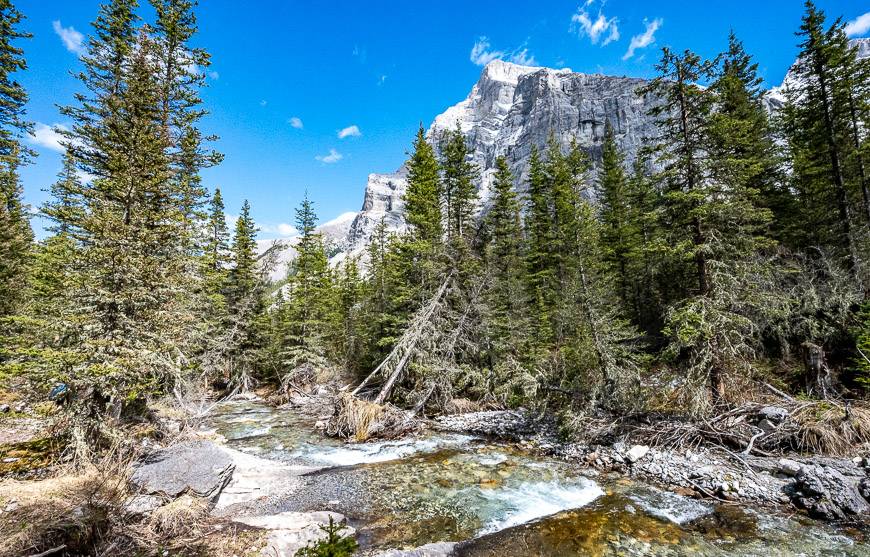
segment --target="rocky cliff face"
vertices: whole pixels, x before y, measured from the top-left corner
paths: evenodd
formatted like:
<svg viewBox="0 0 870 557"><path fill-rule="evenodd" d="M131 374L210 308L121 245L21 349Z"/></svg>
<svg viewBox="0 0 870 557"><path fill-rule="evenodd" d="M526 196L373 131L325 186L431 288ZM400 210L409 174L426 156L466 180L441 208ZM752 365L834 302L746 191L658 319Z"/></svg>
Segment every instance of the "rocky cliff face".
<svg viewBox="0 0 870 557"><path fill-rule="evenodd" d="M614 128L617 141L630 165L636 157L644 138L656 136L655 124L647 113L655 102L654 97L637 95L637 90L647 82L643 79L576 73L566 69L559 70L524 66L496 60L486 66L467 98L436 117L428 131L428 139L436 144L441 133L458 125L467 139L475 163L481 171L480 190L481 207L488 201L497 156L505 156L517 181L517 191L524 191L529 157L532 145L544 150L550 132L565 149L574 139L589 153L594 165L599 164L605 123L609 121ZM406 170L402 168L391 174L370 174L366 188L363 207L349 228L346 245L349 253L361 254L377 223L383 218L390 230L401 231L405 228L402 197L406 187ZM781 105L781 91L791 78L787 75L782 85L771 90L767 104L773 112ZM851 44L858 46L860 57L870 57L870 39L854 39Z"/></svg>
<svg viewBox="0 0 870 557"><path fill-rule="evenodd" d="M557 70L547 68L523 66L497 60L487 64L467 98L435 118L427 133L429 140L436 144L443 131L459 126L466 137L474 162L480 170L480 204L484 207L489 197L496 158L504 154L517 180L517 189L522 192L532 145L545 150L550 132L566 149L573 139L587 150L595 164L599 162L605 122L610 121L629 164L634 160L643 138L655 133L653 121L646 114L654 99L637 95L636 90L646 82L642 79L575 73L567 69ZM359 253L364 248L376 224L383 218L391 230L401 231L405 228L402 197L406 187L406 169L390 174L373 174L369 176L363 207L350 228L347 245L352 253Z"/></svg>

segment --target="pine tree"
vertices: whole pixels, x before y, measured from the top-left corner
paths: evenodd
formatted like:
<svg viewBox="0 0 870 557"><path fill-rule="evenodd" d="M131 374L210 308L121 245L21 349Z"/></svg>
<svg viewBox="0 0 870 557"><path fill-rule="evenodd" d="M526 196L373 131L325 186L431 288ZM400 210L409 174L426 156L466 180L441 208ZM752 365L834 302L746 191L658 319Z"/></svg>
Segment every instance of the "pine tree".
<svg viewBox="0 0 870 557"><path fill-rule="evenodd" d="M541 344L550 338L550 309L552 304L549 298L553 269L551 254L552 247L551 184L545 174L543 162L536 147L532 146L528 175L528 202L525 229L528 246L526 251L527 285L530 302L534 308L533 313L537 322L534 328L534 336Z"/></svg>
<svg viewBox="0 0 870 557"><path fill-rule="evenodd" d="M848 55L841 24L837 22L825 30L825 16L812 1L808 0L798 35L801 39L799 58L791 70L794 76L793 85L786 90L787 103L784 113L784 129L790 148L793 185L798 192L804 209L801 216L804 234L803 244L836 248L850 270L857 272L857 257L852 210L844 167L850 150L848 138L848 102L843 102L848 95L850 80L842 78Z"/></svg>
<svg viewBox="0 0 870 557"><path fill-rule="evenodd" d="M402 246L402 255L406 260L407 275L405 279L410 290L409 295L422 305L437 287L442 268L441 256L443 251L442 238L444 232L442 223L441 204L442 189L438 162L433 148L426 140L421 125L413 144L413 152L408 163L408 186L404 197L405 205L405 216L410 228Z"/></svg>
<svg viewBox="0 0 870 557"><path fill-rule="evenodd" d="M473 224L473 217L477 195L477 191L475 181L478 175L477 167L468 160L470 155L464 136L457 122L457 127L453 130L446 131L441 140L441 154L442 188L445 210L447 234L448 239L470 242L470 235Z"/></svg>
<svg viewBox="0 0 870 557"><path fill-rule="evenodd" d="M225 337L221 344L223 351L219 364L223 367L225 379L231 384L245 390L249 389L254 380L262 350L266 341L262 322L265 311L264 293L265 282L262 269L258 269L257 263L256 240L257 229L250 214L250 203L245 200L235 226L231 249L231 267L227 278L226 295L228 320Z"/></svg>
<svg viewBox="0 0 870 557"><path fill-rule="evenodd" d="M413 151L407 164L408 168L407 188L404 197L406 219L411 228L411 233L413 238L433 245L439 243L443 234L440 204L441 190L438 162L433 148L425 139L424 131L421 124L413 144Z"/></svg>
<svg viewBox="0 0 870 557"><path fill-rule="evenodd" d="M229 234L226 222L225 208L220 188L217 188L209 203L209 212L203 240L202 254L203 271L207 279L211 279L211 291L219 291L223 286L224 277L229 259Z"/></svg>
<svg viewBox="0 0 870 557"><path fill-rule="evenodd" d="M19 168L28 162L33 152L22 144L22 138L32 127L25 119L25 107L28 97L24 87L14 79L14 74L27 68L23 50L15 42L32 37L18 28L25 17L15 8L10 0L1 0L0 5L0 317L8 316L18 309L27 280L26 276L33 238L19 177Z"/></svg>
<svg viewBox="0 0 870 557"><path fill-rule="evenodd" d="M692 260L694 285L687 284L685 299L672 303L667 313L665 333L671 337L670 354L689 354L688 375L697 386L708 385L708 397L700 388L687 404L698 412L726 397L726 375L747 370L755 343L753 317L758 299L753 296L753 277L758 277L761 251L770 245L764 235L771 213L759 207L759 185L769 177L772 166L769 141L764 135L764 129L750 129L763 123L755 68L734 37L719 71L714 75L714 63L705 62L689 51L680 57L665 49L659 69L662 73L648 88L666 101L652 112L657 116L662 139L655 149L664 169L657 177L664 193L666 225L671 227L670 241L675 255ZM706 79L714 79L711 88L703 89L697 84Z"/></svg>
<svg viewBox="0 0 870 557"><path fill-rule="evenodd" d="M650 176L648 159L642 153L634 162L631 175L627 182L626 194L629 212L628 222L633 225L633 230L636 234L636 242L627 254L632 276L631 294L634 306L626 309L633 318L634 323L648 333L657 334L661 331L664 300L668 299L668 292L673 282L673 276L665 271L670 249L662 229L658 211L662 205L659 192Z"/></svg>
<svg viewBox="0 0 870 557"><path fill-rule="evenodd" d="M395 236L388 233L385 221L381 219L376 225L367 248L369 270L363 289L363 313L366 317L362 335L363 353L363 369L373 368L380 363L401 335L412 309L412 304L418 304L417 297L409 298L409 289L405 280L408 273L408 264L403 252L405 242Z"/></svg>
<svg viewBox="0 0 870 557"><path fill-rule="evenodd" d="M360 357L363 351L364 321L367 316L362 313L363 293L363 282L356 257L344 261L336 275L334 283L336 302L329 320L330 324L329 338L332 348L331 352L336 354L334 361L348 371L355 372L360 371Z"/></svg>
<svg viewBox="0 0 870 557"><path fill-rule="evenodd" d="M227 288L228 299L232 307L237 307L244 302L245 298L253 291L257 281L256 264L256 238L257 230L254 222L250 214L250 204L246 199L242 206L240 214L236 221L231 250L232 256L232 266L229 273Z"/></svg>
<svg viewBox="0 0 870 557"><path fill-rule="evenodd" d="M316 232L316 215L313 208L313 203L306 194L296 213L296 225L301 237L295 247L296 256L291 265L288 281L289 289L286 322L288 342L282 356L282 362L289 370L305 365L323 367L327 364L327 350L329 341L330 317L336 303L331 271L324 247L322 235Z"/></svg>
<svg viewBox="0 0 870 557"><path fill-rule="evenodd" d="M601 219L602 245L604 252L604 259L612 276L616 277L616 283L623 308L637 312L637 301L634 297L633 286L636 277L631 266L632 251L636 250L640 241L638 227L633 218L628 180L624 168L624 158L616 143L612 124L606 121L601 166L597 187Z"/></svg>
<svg viewBox="0 0 870 557"><path fill-rule="evenodd" d="M496 173L494 177L492 205L485 218L487 244L485 250L487 277L490 284L487 292L488 322L491 329L490 337L496 356L519 348L522 325L525 319L524 270L523 266L524 258L519 202L514 191L513 177L505 159L502 155L496 161Z"/></svg>

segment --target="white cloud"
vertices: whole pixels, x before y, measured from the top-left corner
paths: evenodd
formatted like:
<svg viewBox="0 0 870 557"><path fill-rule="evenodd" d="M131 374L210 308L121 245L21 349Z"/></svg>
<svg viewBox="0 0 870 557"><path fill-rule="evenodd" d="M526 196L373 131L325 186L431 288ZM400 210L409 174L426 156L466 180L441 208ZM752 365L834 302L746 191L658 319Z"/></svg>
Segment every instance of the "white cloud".
<svg viewBox="0 0 870 557"><path fill-rule="evenodd" d="M319 155L314 158L318 161L327 164L332 164L340 161L344 156L333 148L332 147L327 155Z"/></svg>
<svg viewBox="0 0 870 557"><path fill-rule="evenodd" d="M288 121L288 122L291 126L292 127L296 129L303 129L304 126L302 121L299 117L293 116Z"/></svg>
<svg viewBox="0 0 870 557"><path fill-rule="evenodd" d="M470 55L471 62L477 65L483 66L494 60L504 58L504 52L500 51L490 51L490 43L487 37L481 36L473 46Z"/></svg>
<svg viewBox="0 0 870 557"><path fill-rule="evenodd" d="M663 23L662 18L657 18L650 22L646 18L644 21L646 27L644 33L632 37L630 43L629 47L622 59L627 60L633 57L637 49L645 48L655 42L655 32L660 28Z"/></svg>
<svg viewBox="0 0 870 557"><path fill-rule="evenodd" d="M338 131L337 136L340 140L348 137L358 137L362 135L361 131L357 125L352 125L342 129Z"/></svg>
<svg viewBox="0 0 870 557"><path fill-rule="evenodd" d="M604 39L600 46L605 46L611 42L619 40L620 36L618 28L618 19L614 17L607 18L603 13L600 7L596 17L591 16L587 10L594 2L594 0L588 0L583 6L579 7L577 12L571 17L572 27L581 38L585 37L589 37L591 44L598 44L599 40L603 37Z"/></svg>
<svg viewBox="0 0 870 557"><path fill-rule="evenodd" d="M209 77L213 80L217 80L221 77L220 76L219 72L215 71L210 71L208 74Z"/></svg>
<svg viewBox="0 0 870 557"><path fill-rule="evenodd" d="M527 48L522 48L522 50L519 50L511 55L510 61L522 65L529 66L533 66L537 65L537 61L535 60L534 56L529 54Z"/></svg>
<svg viewBox="0 0 870 557"><path fill-rule="evenodd" d="M56 20L52 24L55 33L60 37L67 50L73 53L80 55L85 54L84 42L84 38L83 34L76 30L72 26L64 28L60 21Z"/></svg>
<svg viewBox="0 0 870 557"><path fill-rule="evenodd" d="M65 126L58 124L51 126L36 121L33 131L29 135L29 139L33 144L58 152L64 153L65 149L62 143L65 139L59 131L65 131L69 130Z"/></svg>
<svg viewBox="0 0 870 557"><path fill-rule="evenodd" d="M292 224L286 223L271 224L267 223L261 223L257 222L257 227L264 235L275 236L282 238L290 238L298 235L298 230Z"/></svg>
<svg viewBox="0 0 870 557"><path fill-rule="evenodd" d="M259 103L259 105L262 107L264 107L269 103L265 100L261 100Z"/></svg>
<svg viewBox="0 0 870 557"><path fill-rule="evenodd" d="M472 48L469 58L471 62L477 65L484 66L495 59L505 60L522 65L536 65L537 61L533 55L529 54L528 48L524 44L512 51L508 52L500 50L491 50L491 45L487 36L481 36L475 43Z"/></svg>
<svg viewBox="0 0 870 557"><path fill-rule="evenodd" d="M870 31L870 12L867 12L848 22L845 27L845 33L850 37L862 36Z"/></svg>

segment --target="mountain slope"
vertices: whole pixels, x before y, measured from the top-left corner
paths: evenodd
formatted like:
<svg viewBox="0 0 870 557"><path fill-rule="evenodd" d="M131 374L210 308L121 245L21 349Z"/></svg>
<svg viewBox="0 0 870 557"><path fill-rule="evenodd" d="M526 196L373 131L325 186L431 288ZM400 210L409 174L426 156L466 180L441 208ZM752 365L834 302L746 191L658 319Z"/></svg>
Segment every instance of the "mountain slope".
<svg viewBox="0 0 870 557"><path fill-rule="evenodd" d="M632 164L645 138L656 136L655 122L646 113L656 102L654 98L637 94L638 89L648 82L644 79L577 73L570 70L523 66L495 59L486 66L467 97L435 118L427 133L428 141L435 143L442 132L459 126L466 138L475 163L481 171L480 198L482 207L487 203L497 157L504 154L516 179L516 189L523 192L531 148L545 149L550 132L564 148L574 139L588 152L594 165L599 164L605 124L608 120L614 127L617 143L625 154L627 166ZM406 187L406 171L404 167L393 173L369 175L362 209L351 224L345 244L349 254L358 254L363 251L377 223L383 218L391 231L405 230L402 197ZM781 86L772 89L766 100L769 110L774 111L782 105L782 91L793 78L789 73ZM853 39L852 44L858 46L860 58L870 57L870 39Z"/></svg>
<svg viewBox="0 0 870 557"><path fill-rule="evenodd" d="M636 89L646 83L643 79L574 73L569 70L526 66L495 60L487 64L467 98L435 118L427 133L429 141L435 143L443 131L459 126L466 137L474 162L481 171L480 192L481 206L487 202L497 157L504 154L517 180L517 188L522 191L532 145L545 150L550 132L566 148L574 139L589 152L594 163L599 162L605 122L609 120L615 129L617 140L629 163L633 161L644 137L654 133L653 122L645 115L654 99L636 95ZM383 218L391 230L400 231L404 229L402 196L406 188L405 167L394 173L369 175L363 206L350 228L347 243L350 253L360 253L368 241L376 224Z"/></svg>

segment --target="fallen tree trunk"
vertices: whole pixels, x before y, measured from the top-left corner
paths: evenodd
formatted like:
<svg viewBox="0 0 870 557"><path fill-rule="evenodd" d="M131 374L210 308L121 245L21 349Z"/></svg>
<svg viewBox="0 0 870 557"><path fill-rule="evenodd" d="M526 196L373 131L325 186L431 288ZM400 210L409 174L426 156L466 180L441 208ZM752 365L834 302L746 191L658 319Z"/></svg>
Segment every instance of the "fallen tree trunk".
<svg viewBox="0 0 870 557"><path fill-rule="evenodd" d="M384 370L388 368L390 364L395 358L399 357L397 364L388 377L387 381L374 401L378 404L383 404L388 398L394 386L411 357L417 344L422 336L436 311L439 307L453 276L452 271L446 278L436 293L423 309L417 312L410 325L392 350L387 356L360 384L351 394L356 395Z"/></svg>

